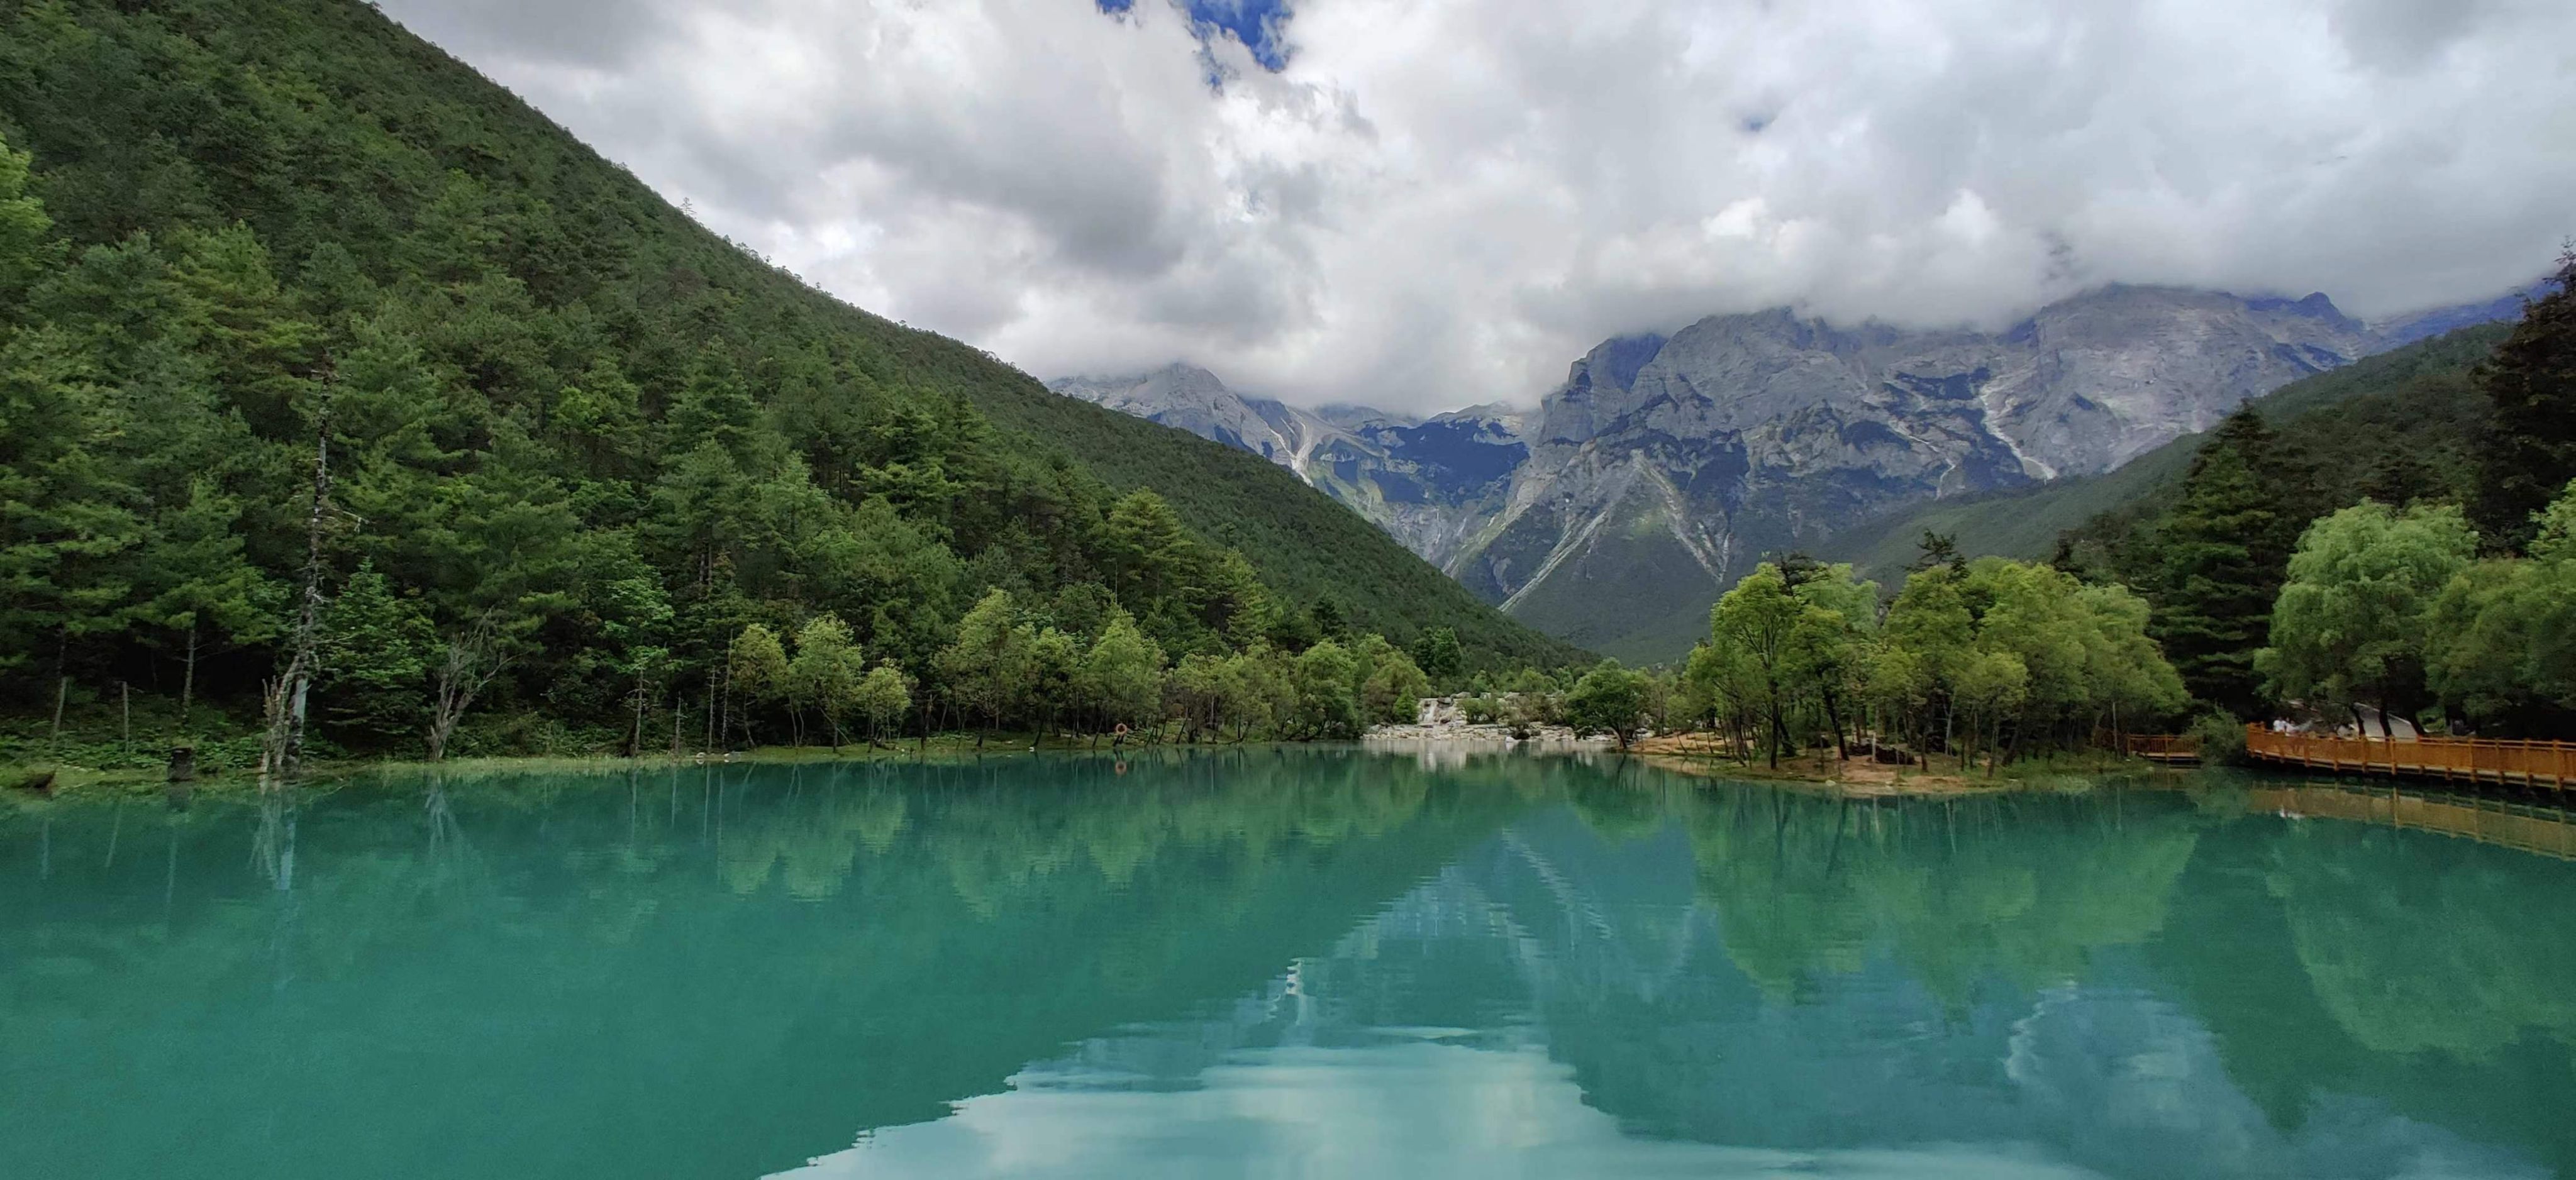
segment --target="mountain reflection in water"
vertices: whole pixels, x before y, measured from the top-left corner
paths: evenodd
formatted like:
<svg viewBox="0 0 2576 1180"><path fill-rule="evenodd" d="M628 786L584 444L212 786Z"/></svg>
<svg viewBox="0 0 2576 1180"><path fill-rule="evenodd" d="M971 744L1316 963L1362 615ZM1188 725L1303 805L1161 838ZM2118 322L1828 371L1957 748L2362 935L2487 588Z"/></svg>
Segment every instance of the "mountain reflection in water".
<svg viewBox="0 0 2576 1180"><path fill-rule="evenodd" d="M1609 757L1415 759L1347 750L1254 750L916 765L686 768L607 776L390 777L253 804L51 803L0 815L0 1102L46 1115L0 1125L0 1155L38 1175L1157 1175L2538 1176L2575 1173L2576 865L2438 834L2278 813L2281 783L2201 775L2184 791L2102 783L2074 793L1872 802L1681 778Z"/></svg>

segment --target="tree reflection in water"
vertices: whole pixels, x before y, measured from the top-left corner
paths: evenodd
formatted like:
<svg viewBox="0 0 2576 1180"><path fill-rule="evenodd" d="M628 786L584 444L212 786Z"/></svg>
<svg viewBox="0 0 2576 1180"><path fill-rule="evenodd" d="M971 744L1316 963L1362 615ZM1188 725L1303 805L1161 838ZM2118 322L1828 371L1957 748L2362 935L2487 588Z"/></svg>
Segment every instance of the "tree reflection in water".
<svg viewBox="0 0 2576 1180"><path fill-rule="evenodd" d="M765 1173L847 1146L854 1134L946 1118L957 1101L1122 1088L1181 1093L1253 1077L1358 1085L1316 1063L1395 1060L1466 1085L1468 1052L1632 1135L1787 1153L1998 1143L2110 1176L2383 1174L2405 1162L2469 1161L2498 1174L2576 1168L2559 1115L2576 1099L2576 964L2565 905L2576 866L2424 834L2247 813L2242 794L2094 787L2064 793L1873 801L1678 778L1622 758L1418 758L1263 748L949 763L675 767L596 776L433 773L158 811L163 857L105 856L110 843L148 838L135 814L66 800L0 814L0 1102L52 1112L0 1130L0 1151L45 1173L199 1175ZM1139 1099L1117 1108L1160 1119L1175 1108ZM1293 1049L1306 1073L1265 1073Z"/></svg>

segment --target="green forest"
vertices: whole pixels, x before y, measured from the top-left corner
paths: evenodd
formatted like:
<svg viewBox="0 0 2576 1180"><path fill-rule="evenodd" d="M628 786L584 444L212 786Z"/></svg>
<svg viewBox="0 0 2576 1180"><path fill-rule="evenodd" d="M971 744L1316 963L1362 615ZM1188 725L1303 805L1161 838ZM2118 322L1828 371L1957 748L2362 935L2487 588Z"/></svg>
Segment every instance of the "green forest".
<svg viewBox="0 0 2576 1180"><path fill-rule="evenodd" d="M880 734L906 727L1116 723L1146 712L1138 670L1231 668L1237 702L1334 671L1350 702L1229 707L1234 732L1346 733L1364 702L1426 658L1448 673L1562 665L1581 654L1496 614L1349 512L1259 458L1052 394L977 350L851 309L712 233L506 93L363 5L196 0L144 7L97 2L0 4L0 696L19 758L75 740L103 760L185 738L219 766L256 760L264 715L306 712L317 752L335 755L632 752L650 745Z"/></svg>
<svg viewBox="0 0 2576 1180"><path fill-rule="evenodd" d="M345 757L629 753L926 740L932 732L1094 735L1133 730L1204 740L1343 737L1410 714L1419 695L1464 690L1474 720L1718 731L1746 759L1874 738L1998 761L2197 718L2211 734L2290 705L2493 735L2576 736L2576 405L2576 261L2518 325L2473 328L2296 384L2111 476L1882 526L1857 566L1788 554L1757 569L1712 608L1709 636L1679 669L1584 668L1584 654L1495 613L1354 515L1257 456L1056 395L975 349L855 310L697 224L490 82L361 5L198 0L149 7L58 0L0 6L0 761L148 767L181 744L220 769ZM2063 528L2046 563L1960 554L2028 547L2037 526ZM1961 539L1936 525L1992 518L2020 532ZM1895 529L1917 523L1913 562L1897 576Z"/></svg>
<svg viewBox="0 0 2576 1180"><path fill-rule="evenodd" d="M2061 537L2055 562L2089 579L2134 585L2154 604L2153 630L2196 698L2239 719L2262 719L2289 702L2359 722L2356 705L2436 731L2515 737L2576 737L2576 483L2576 254L2560 259L2554 287L2508 329L2481 329L2433 342L2382 386L2356 397L2292 399L2273 416L2242 409L2200 442L2184 474L2166 493L2099 516Z"/></svg>
<svg viewBox="0 0 2576 1180"><path fill-rule="evenodd" d="M2477 327L2288 387L2239 410L2213 432L2057 494L2073 504L2115 488L2114 507L2060 533L2047 562L1979 555L1955 534L1921 528L1892 595L1861 566L1793 553L1758 566L1712 607L1709 633L1679 670L1628 671L1608 662L1582 676L1560 703L1577 728L1604 729L1642 712L1655 727L1715 730L1736 758L1769 760L1871 740L1996 768L2021 754L2078 749L2110 736L2188 726L2222 755L2242 745L2241 724L2296 712L2360 728L2366 716L2410 720L2426 733L2576 738L2576 253L2560 259L2554 286L2515 325ZM2043 521L2064 506L2023 497L1986 501L1952 520L1977 521L2004 505Z"/></svg>

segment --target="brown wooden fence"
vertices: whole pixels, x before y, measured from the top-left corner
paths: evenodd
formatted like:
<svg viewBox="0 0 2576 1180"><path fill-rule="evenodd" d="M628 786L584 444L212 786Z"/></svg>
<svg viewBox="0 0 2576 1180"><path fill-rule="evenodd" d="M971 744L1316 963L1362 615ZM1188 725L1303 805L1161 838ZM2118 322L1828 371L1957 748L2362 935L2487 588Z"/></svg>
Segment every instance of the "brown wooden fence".
<svg viewBox="0 0 2576 1180"><path fill-rule="evenodd" d="M2276 733L2260 725L2247 726L2247 755L2264 761L2343 773L2423 777L2458 782L2480 782L2548 788L2563 791L2576 785L2576 743L2445 738L2409 740Z"/></svg>
<svg viewBox="0 0 2576 1180"><path fill-rule="evenodd" d="M2128 755L2157 762L2176 763L2198 762L2200 758L2200 738L2189 735L2128 735L2123 748Z"/></svg>

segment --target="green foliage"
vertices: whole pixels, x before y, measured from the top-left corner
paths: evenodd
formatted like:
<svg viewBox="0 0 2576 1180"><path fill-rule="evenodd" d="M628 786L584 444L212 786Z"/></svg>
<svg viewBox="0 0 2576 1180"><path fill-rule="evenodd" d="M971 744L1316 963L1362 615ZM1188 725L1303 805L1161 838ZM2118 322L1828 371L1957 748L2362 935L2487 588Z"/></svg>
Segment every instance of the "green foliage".
<svg viewBox="0 0 2576 1180"><path fill-rule="evenodd" d="M2498 547L2518 547L2533 535L2532 520L2576 474L2576 249L2561 255L2554 279L2557 288L2526 307L2524 316L2477 374L2477 382L2487 401L2491 419L2481 439L2481 460L2475 503L2477 524Z"/></svg>
<svg viewBox="0 0 2576 1180"><path fill-rule="evenodd" d="M2576 543L2576 484L2571 484L2535 521L2529 559L2494 559L2467 566L2445 584L2424 616L2426 686L2447 710L2485 732L2502 735L2549 736L2576 732Z"/></svg>
<svg viewBox="0 0 2576 1180"><path fill-rule="evenodd" d="M1862 692L1879 621L1877 585L1856 578L1849 564L1823 565L1794 554L1787 562L1759 566L1711 609L1711 640L1695 649L1677 685L1659 710L1694 719L1725 719L1730 731L1759 730L1775 764L1780 752L1798 748L1811 703L1825 730L1839 738L1853 718L1848 707ZM1926 567L1948 573L1947 564Z"/></svg>
<svg viewBox="0 0 2576 1180"><path fill-rule="evenodd" d="M1337 642L1325 639L1295 658L1291 682L1294 694L1294 727L1298 732L1311 737L1344 737L1356 734L1360 721L1360 707L1354 688L1361 667L1357 659Z"/></svg>
<svg viewBox="0 0 2576 1180"><path fill-rule="evenodd" d="M1774 759L1820 735L1838 744L1855 731L1929 748L1957 744L1993 751L2081 743L2097 725L2145 721L2180 710L2186 698L2178 677L2147 633L2148 605L2121 587L2085 586L2066 573L2047 567L1984 557L1964 566L1936 561L1911 574L1881 619L1875 584L1857 580L1849 566L1760 566L1713 609L1710 640L1697 647L1672 690L1671 717L1759 739Z"/></svg>
<svg viewBox="0 0 2576 1180"><path fill-rule="evenodd" d="M397 593L388 577L364 563L333 600L322 621L322 674L314 691L331 718L342 728L382 741L420 732L429 705L424 688L438 647L433 625L416 600Z"/></svg>
<svg viewBox="0 0 2576 1180"><path fill-rule="evenodd" d="M795 656L788 665L786 679L789 698L800 708L814 708L824 717L835 750L841 744L842 720L860 708L864 663L860 649L852 640L849 628L834 616L827 614L815 617L798 631Z"/></svg>
<svg viewBox="0 0 2576 1180"><path fill-rule="evenodd" d="M955 641L939 653L935 664L949 697L988 727L998 723L1005 709L1011 705L1028 672L1027 633L1015 627L1011 596L1006 590L992 589L959 621Z"/></svg>
<svg viewBox="0 0 2576 1180"><path fill-rule="evenodd" d="M11 317L23 305L27 293L55 264L62 250L59 241L52 236L53 223L40 200L29 192L30 155L0 146L0 317Z"/></svg>
<svg viewBox="0 0 2576 1180"><path fill-rule="evenodd" d="M2373 704L2386 716L2409 717L2427 703L2423 677L2427 615L2444 586L2469 566L2478 540L2456 507L2421 506L2400 512L2375 502L2365 502L2317 521L2303 534L2271 616L2270 645L2258 653L2257 664L2278 696L2321 708Z"/></svg>
<svg viewBox="0 0 2576 1180"><path fill-rule="evenodd" d="M858 713L867 723L871 740L877 740L898 723L912 705L910 681L900 668L890 664L882 664L869 671L859 684L854 703Z"/></svg>
<svg viewBox="0 0 2576 1180"><path fill-rule="evenodd" d="M2576 735L2576 707L2565 681L2569 621L2559 559L2576 529L2576 505L2549 498L2576 476L2576 445L2569 442L2576 306L2565 287L2573 261L2562 257L2560 289L2531 304L2519 324L2472 327L2293 384L2254 402L2211 434L2185 438L2104 476L2059 482L2031 493L1935 506L1835 541L1843 551L1890 549L1876 534L1931 525L1958 529L1967 549L2037 555L2044 526L2062 530L2052 562L2098 583L2139 586L2153 604L2153 635L2165 645L2195 696L2245 719L2268 715L2276 692L2328 709L2365 703L2404 718L2438 702L2452 723L2495 734ZM1911 661L1882 654L1870 684L1893 704L1913 699L1928 679ZM2301 585L2291 556L2303 528L2318 547L2308 559L2314 578ZM2481 539L2498 559L2471 565L2467 547ZM2467 502L2481 532L2470 534L2458 511L2437 506ZM2142 683L2126 694L2141 701L2157 695ZM2360 516L2321 516L2348 507Z"/></svg>
<svg viewBox="0 0 2576 1180"><path fill-rule="evenodd" d="M1113 615L1097 640L1083 657L1079 674L1083 694L1100 714L1103 725L1125 724L1139 726L1158 720L1162 715L1162 680L1165 658L1163 651L1142 633L1132 618L1122 612Z"/></svg>
<svg viewBox="0 0 2576 1180"><path fill-rule="evenodd" d="M1231 659L1288 634L1329 593L1349 635L1453 632L1464 665L1495 668L1574 655L1485 607L1357 517L1259 458L1055 394L973 349L851 309L702 228L531 110L362 4L188 0L146 7L73 0L0 9L0 394L0 701L26 710L55 680L181 684L238 706L281 661L282 588L300 581L313 448L328 447L324 583L355 588L364 568L435 637L493 624L509 662L492 696L542 706L571 725L639 728L676 690L728 681L746 732L785 700L786 672L755 651L751 670L733 666L745 629L836 616L859 647L983 724L1061 708L1062 686L1010 678L1050 626L1087 652L1119 609L1148 644ZM394 743L424 679L369 666L325 674L320 717L359 751ZM994 590L1008 592L1005 620L970 618ZM846 715L849 676L836 672L827 723ZM327 700L333 683L370 694L364 703Z"/></svg>
<svg viewBox="0 0 2576 1180"><path fill-rule="evenodd" d="M732 644L729 660L729 681L732 691L744 700L758 702L780 699L789 691L790 665L784 646L773 631L761 624L754 623L745 627Z"/></svg>
<svg viewBox="0 0 2576 1180"><path fill-rule="evenodd" d="M1412 654L1413 661L1434 685L1446 686L1455 682L1465 668L1464 654L1454 629L1446 626L1430 629L1416 640Z"/></svg>
<svg viewBox="0 0 2576 1180"><path fill-rule="evenodd" d="M2205 765L2243 765L2247 763L2245 723L2233 714L2213 711L2198 715L2184 730L2185 735L2196 740L2200 758Z"/></svg>
<svg viewBox="0 0 2576 1180"><path fill-rule="evenodd" d="M1611 733L1624 749L1646 714L1646 677L1619 664L1616 660L1606 659L1585 673L1567 694L1564 706L1567 721L1580 733Z"/></svg>
<svg viewBox="0 0 2576 1180"><path fill-rule="evenodd" d="M1369 721L1380 723L1406 723L1414 720L1420 701L1432 693L1431 680L1409 655L1391 650L1376 662L1361 686L1360 701Z"/></svg>
<svg viewBox="0 0 2576 1180"><path fill-rule="evenodd" d="M2258 413L2242 409L2227 420L2195 457L2176 504L2166 513L2155 538L2161 568L2142 572L2156 593L2154 632L2195 696L2247 720L2264 712L2261 686L2252 664L2296 539L2296 529L2313 497L2300 464L2281 456L2277 439Z"/></svg>

